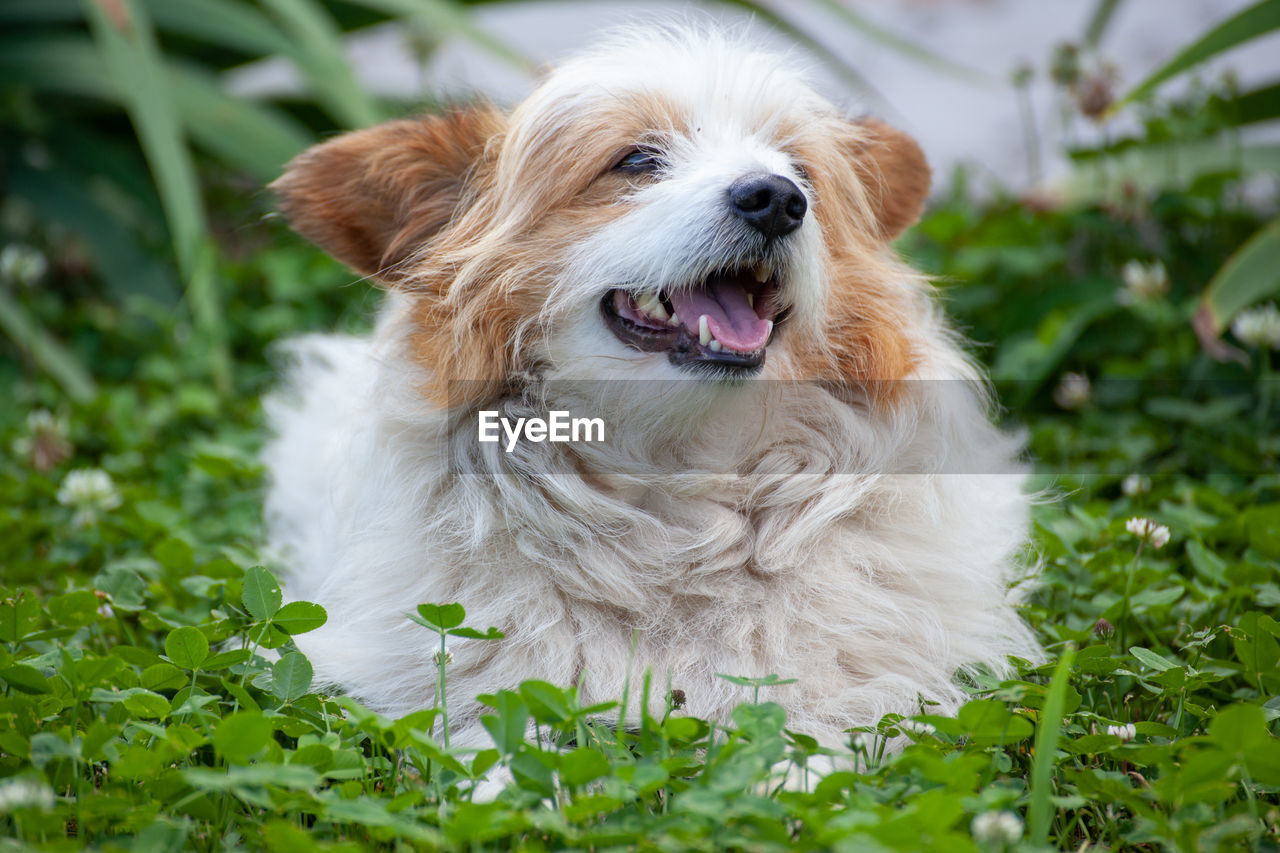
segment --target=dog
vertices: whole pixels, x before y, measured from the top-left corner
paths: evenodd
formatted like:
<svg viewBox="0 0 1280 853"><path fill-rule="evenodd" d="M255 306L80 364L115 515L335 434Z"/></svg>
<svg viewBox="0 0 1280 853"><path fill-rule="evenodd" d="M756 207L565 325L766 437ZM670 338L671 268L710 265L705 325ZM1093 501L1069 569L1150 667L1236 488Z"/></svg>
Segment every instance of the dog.
<svg viewBox="0 0 1280 853"><path fill-rule="evenodd" d="M274 435L265 449L268 543L281 555L285 593L324 605L328 624L297 639L321 682L394 716L436 703L438 636L408 619L418 603L463 603L469 625L499 628L504 640L450 640L446 695L454 744L487 745L477 698L534 678L577 688L583 706L616 700L645 673L685 698L685 713L723 721L752 691L717 675L795 678L764 693L787 708L789 727L834 747L887 713L952 712L966 699L966 673L1007 674L1010 656L1038 659L1037 644L1017 609L1027 592L1029 504L1019 438L993 426L983 377L936 307L929 283L895 256L890 244L919 217L930 186L929 166L915 141L875 118L848 118L812 88L799 61L712 26L635 28L559 65L509 114L482 102L340 135L299 155L273 187L292 228L389 292L371 336L314 335L291 342L289 380L265 404ZM541 441L528 425L554 411L588 415L604 424L602 440Z"/></svg>

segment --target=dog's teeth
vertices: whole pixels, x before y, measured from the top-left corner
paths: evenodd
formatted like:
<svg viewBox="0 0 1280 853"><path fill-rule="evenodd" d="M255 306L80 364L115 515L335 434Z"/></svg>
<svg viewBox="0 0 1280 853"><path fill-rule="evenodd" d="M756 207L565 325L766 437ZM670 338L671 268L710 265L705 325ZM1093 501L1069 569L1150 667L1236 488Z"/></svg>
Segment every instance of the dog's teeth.
<svg viewBox="0 0 1280 853"><path fill-rule="evenodd" d="M771 320L767 321L768 325L768 330L766 334L766 340L771 333L775 323Z"/></svg>
<svg viewBox="0 0 1280 853"><path fill-rule="evenodd" d="M723 347L720 341L713 338L708 345L710 350L717 352L721 351Z"/></svg>
<svg viewBox="0 0 1280 853"><path fill-rule="evenodd" d="M699 340L701 345L706 346L711 342L712 336L709 327L707 314L699 316Z"/></svg>
<svg viewBox="0 0 1280 853"><path fill-rule="evenodd" d="M773 274L773 268L772 264L766 262L760 264L755 268L754 275L758 283L765 283Z"/></svg>
<svg viewBox="0 0 1280 853"><path fill-rule="evenodd" d="M747 296L747 300L751 308L754 309L755 295L748 293Z"/></svg>
<svg viewBox="0 0 1280 853"><path fill-rule="evenodd" d="M668 321L669 325L677 327L680 325L678 314L673 312L670 317Z"/></svg>
<svg viewBox="0 0 1280 853"><path fill-rule="evenodd" d="M660 301L657 296L653 296L651 300L644 310L653 317L664 321L668 319L668 314L665 308Z"/></svg>

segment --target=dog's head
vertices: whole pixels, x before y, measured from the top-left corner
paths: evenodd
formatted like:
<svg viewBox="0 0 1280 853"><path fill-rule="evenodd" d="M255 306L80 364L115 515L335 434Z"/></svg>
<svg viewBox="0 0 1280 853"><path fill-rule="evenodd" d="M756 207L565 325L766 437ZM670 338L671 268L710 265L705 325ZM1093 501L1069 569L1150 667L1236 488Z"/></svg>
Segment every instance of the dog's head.
<svg viewBox="0 0 1280 853"><path fill-rule="evenodd" d="M439 116L398 121L337 137L300 155L274 187L294 228L359 272L408 294L411 353L431 372L440 401L450 380L471 380L475 398L488 396L531 371L578 378L792 377L860 382L903 377L910 370L909 291L887 245L917 218L929 187L928 167L913 140L875 120L847 120L808 87L793 58L766 53L719 32L656 30L620 38L563 65L508 116L488 105L461 107Z"/></svg>

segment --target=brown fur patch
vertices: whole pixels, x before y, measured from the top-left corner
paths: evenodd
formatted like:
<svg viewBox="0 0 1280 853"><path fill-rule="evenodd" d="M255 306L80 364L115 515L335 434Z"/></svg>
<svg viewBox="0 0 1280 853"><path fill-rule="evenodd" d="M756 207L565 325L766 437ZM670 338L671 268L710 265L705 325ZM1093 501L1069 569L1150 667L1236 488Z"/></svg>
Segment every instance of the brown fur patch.
<svg viewBox="0 0 1280 853"><path fill-rule="evenodd" d="M929 170L918 147L907 135L870 119L859 123L833 122L819 139L801 147L817 197L812 212L821 224L828 251L828 278L830 285L821 332L816 340L792 340L791 346L804 376L866 387L876 400L891 402L896 396L898 381L909 375L917 362L907 332L910 321L912 295L897 283L903 275L886 244L919 217L929 185Z"/></svg>
<svg viewBox="0 0 1280 853"><path fill-rule="evenodd" d="M306 151L291 162L283 176L271 185L281 199L281 208L295 230L361 274L392 284L404 277L403 263L409 254L453 219L464 196L465 183L483 156L489 142L505 128L505 117L490 105L480 105L424 118L396 121L345 134Z"/></svg>
<svg viewBox="0 0 1280 853"><path fill-rule="evenodd" d="M931 185L931 171L923 152L910 136L876 119L868 118L857 123L864 132L847 141L850 151L862 174L875 220L878 224L881 237L888 242L894 240L919 219Z"/></svg>
<svg viewBox="0 0 1280 853"><path fill-rule="evenodd" d="M476 200L433 241L407 260L411 271L401 286L415 295L408 345L415 361L430 372L425 394L435 405L473 408L501 394L512 377L539 369L530 356L544 330L541 323L545 301L567 251L583 234L594 232L625 211L615 203L628 191L628 182L609 169L647 128L662 126L661 104L654 98L642 98L604 106L541 135L505 136L491 166L475 176L471 188Z"/></svg>

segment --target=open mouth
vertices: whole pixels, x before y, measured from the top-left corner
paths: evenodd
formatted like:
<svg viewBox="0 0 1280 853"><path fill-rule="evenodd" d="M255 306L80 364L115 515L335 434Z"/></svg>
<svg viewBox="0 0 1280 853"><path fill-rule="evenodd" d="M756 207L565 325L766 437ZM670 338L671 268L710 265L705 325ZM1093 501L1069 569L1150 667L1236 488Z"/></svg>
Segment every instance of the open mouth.
<svg viewBox="0 0 1280 853"><path fill-rule="evenodd" d="M778 287L772 268L764 264L718 272L690 286L673 290L636 291L616 287L605 294L601 307L607 325L624 344L645 352L667 352L673 365L697 368L704 366L734 372L753 373L764 365L766 348L773 335L776 323L783 321L777 301Z"/></svg>

